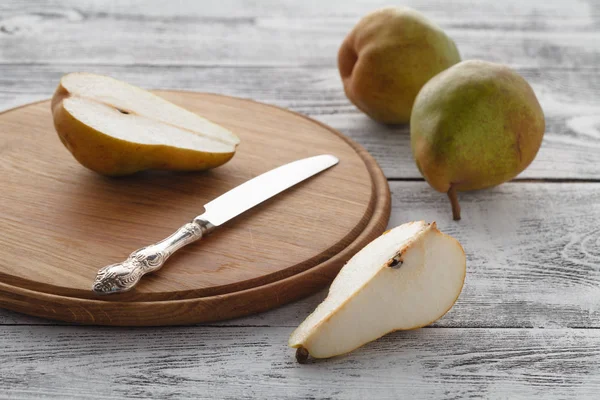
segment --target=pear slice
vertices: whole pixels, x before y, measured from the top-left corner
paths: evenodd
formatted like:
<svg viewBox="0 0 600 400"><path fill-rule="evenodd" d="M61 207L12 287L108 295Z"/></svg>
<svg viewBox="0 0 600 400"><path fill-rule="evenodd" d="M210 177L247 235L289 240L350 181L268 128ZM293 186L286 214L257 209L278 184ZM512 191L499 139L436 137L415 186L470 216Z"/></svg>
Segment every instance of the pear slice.
<svg viewBox="0 0 600 400"><path fill-rule="evenodd" d="M51 106L55 128L62 142L78 162L90 169L104 175L125 175L148 169L175 170L205 170L222 165L232 158L240 141L236 135L225 128L143 89L106 76L87 73L71 73L62 77L51 101Z"/></svg>
<svg viewBox="0 0 600 400"><path fill-rule="evenodd" d="M443 316L453 306L462 290L466 272L466 260L464 250L457 240L439 231L434 222L430 224L423 221L418 221L400 225L374 240L354 255L342 269L332 283L327 297L290 336L288 346L298 349L296 355L299 362L303 362L309 354L316 358L326 358L347 353L392 331L415 329L428 325Z"/></svg>

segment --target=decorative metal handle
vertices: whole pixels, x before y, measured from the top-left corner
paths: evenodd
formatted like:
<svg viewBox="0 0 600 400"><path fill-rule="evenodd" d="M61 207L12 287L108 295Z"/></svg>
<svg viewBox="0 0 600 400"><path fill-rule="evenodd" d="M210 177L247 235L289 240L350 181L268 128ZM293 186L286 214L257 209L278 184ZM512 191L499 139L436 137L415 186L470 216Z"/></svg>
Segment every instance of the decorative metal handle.
<svg viewBox="0 0 600 400"><path fill-rule="evenodd" d="M157 270L161 268L169 257L179 249L187 245L200 239L205 235L211 232L215 227L209 222L203 219L199 216L183 226L170 236L154 244L139 249L135 251L123 262L106 266L99 270L95 279L92 290L96 293L101 294L107 294L123 292L130 290L137 284L143 275Z"/></svg>

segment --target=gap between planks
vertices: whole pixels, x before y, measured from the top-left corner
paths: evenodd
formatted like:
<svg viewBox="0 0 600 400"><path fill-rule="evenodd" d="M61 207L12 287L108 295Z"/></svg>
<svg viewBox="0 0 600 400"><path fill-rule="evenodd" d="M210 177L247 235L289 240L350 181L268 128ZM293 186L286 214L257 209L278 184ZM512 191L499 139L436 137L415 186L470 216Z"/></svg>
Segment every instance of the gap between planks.
<svg viewBox="0 0 600 400"><path fill-rule="evenodd" d="M242 70L255 68L268 69L336 69L335 65L331 63L285 63L281 64L273 63L199 63L195 64L191 63L140 63L136 62L130 63L110 63L62 62L13 62L0 60L0 67L69 67L108 68L121 68L125 67L134 68L155 68L160 69L164 68L183 69L193 68L200 69L212 69L217 68L238 69ZM592 66L581 66L577 67L565 66L550 66L541 68L536 66L519 65L515 64L510 67L522 73L543 71L546 72L560 71L585 72L591 72L600 71L600 67Z"/></svg>
<svg viewBox="0 0 600 400"><path fill-rule="evenodd" d="M217 324L209 324L205 325L201 324L191 325L161 326L135 327L125 327L121 326L113 327L97 325L79 325L55 322L49 323L26 323L22 324L14 323L0 323L0 327L33 327L37 326L44 327L58 327L62 328L67 327L84 329L91 328L121 330L150 330L171 329L218 328L216 329L263 328L284 328L295 329L299 325L271 325ZM580 326L553 328L542 328L531 326L479 326L475 327L449 326L443 326L429 325L417 329L441 329L464 330L530 330L561 331L575 331L600 330L600 327L588 327Z"/></svg>
<svg viewBox="0 0 600 400"><path fill-rule="evenodd" d="M593 178L516 178L504 183L600 183L600 178L595 179ZM387 178L387 182L425 182L424 178Z"/></svg>

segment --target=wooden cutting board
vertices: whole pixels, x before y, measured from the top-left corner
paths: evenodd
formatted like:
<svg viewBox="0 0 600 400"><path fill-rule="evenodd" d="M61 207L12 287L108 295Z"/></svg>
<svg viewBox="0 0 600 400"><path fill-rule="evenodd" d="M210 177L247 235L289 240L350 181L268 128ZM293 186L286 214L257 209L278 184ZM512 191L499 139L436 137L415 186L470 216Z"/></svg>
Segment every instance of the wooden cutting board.
<svg viewBox="0 0 600 400"><path fill-rule="evenodd" d="M163 97L219 123L236 133L242 141L237 153L229 163L208 172L180 173L152 171L123 178L103 177L81 166L62 145L54 129L48 100L0 113L0 306L28 314L76 323L107 325L172 325L222 320L267 310L310 294L328 285L346 261L386 228L390 210L390 194L386 179L377 164L365 150L335 130L297 113L244 99L211 94L168 91L156 91ZM124 259L134 250L162 239L203 211L204 204L230 189L266 171L294 160L324 153L333 154L340 159L339 164L271 199L219 228L211 235L178 251L161 270L145 276L132 292L99 297L90 290L98 268Z"/></svg>

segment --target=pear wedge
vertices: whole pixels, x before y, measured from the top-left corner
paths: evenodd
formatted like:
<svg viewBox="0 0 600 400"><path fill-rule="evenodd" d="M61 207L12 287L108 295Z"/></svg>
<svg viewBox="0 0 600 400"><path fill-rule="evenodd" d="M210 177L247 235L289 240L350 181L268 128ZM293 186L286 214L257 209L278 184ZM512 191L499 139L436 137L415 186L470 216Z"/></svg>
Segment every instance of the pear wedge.
<svg viewBox="0 0 600 400"><path fill-rule="evenodd" d="M240 140L236 135L225 128L143 89L110 77L88 73L71 73L62 77L51 101L51 107L55 129L62 142L80 164L100 174L112 176L126 175L149 169L190 171L214 168L227 162L233 157Z"/></svg>
<svg viewBox="0 0 600 400"><path fill-rule="evenodd" d="M457 240L439 231L434 222L430 224L423 221L416 221L400 225L374 240L354 255L342 269L332 283L326 298L289 337L289 346L298 349L296 355L299 362L304 362L308 355L317 358L327 358L347 353L392 331L416 329L431 324L451 309L461 293L466 273L466 258L463 248Z"/></svg>

